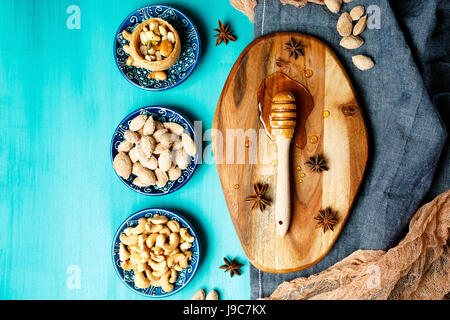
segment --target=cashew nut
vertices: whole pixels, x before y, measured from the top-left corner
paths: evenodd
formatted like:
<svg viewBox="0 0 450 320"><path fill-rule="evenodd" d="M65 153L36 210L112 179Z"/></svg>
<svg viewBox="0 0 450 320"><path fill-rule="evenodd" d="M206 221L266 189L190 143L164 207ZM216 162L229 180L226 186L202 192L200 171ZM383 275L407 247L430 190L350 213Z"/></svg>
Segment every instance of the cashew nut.
<svg viewBox="0 0 450 320"><path fill-rule="evenodd" d="M155 247L159 248L163 248L166 238L166 236L162 234L158 234L156 238L156 240Z"/></svg>
<svg viewBox="0 0 450 320"><path fill-rule="evenodd" d="M172 269L171 270L171 275L169 279L169 283L175 283L177 278L178 272L176 270Z"/></svg>
<svg viewBox="0 0 450 320"><path fill-rule="evenodd" d="M163 226L161 225L153 224L150 228L150 232L155 233L156 233L162 230L163 228Z"/></svg>
<svg viewBox="0 0 450 320"><path fill-rule="evenodd" d="M183 253L184 252L191 248L192 244L188 242L184 242L180 245L180 249Z"/></svg>
<svg viewBox="0 0 450 320"><path fill-rule="evenodd" d="M151 284L150 280L146 277L142 271L135 271L134 274L134 282L136 287L139 288L143 289L148 288Z"/></svg>
<svg viewBox="0 0 450 320"><path fill-rule="evenodd" d="M194 242L195 238L191 235L190 234L187 228L181 228L180 231L180 235L183 240L190 243Z"/></svg>
<svg viewBox="0 0 450 320"><path fill-rule="evenodd" d="M180 226L179 222L174 220L171 220L167 222L167 227L173 232L179 232L180 230Z"/></svg>
<svg viewBox="0 0 450 320"><path fill-rule="evenodd" d="M137 235L133 235L127 236L127 235L123 233L119 236L119 240L125 245L132 245L137 244L138 238L138 236Z"/></svg>
<svg viewBox="0 0 450 320"><path fill-rule="evenodd" d="M133 270L135 275L135 286L138 288L146 288L152 285L161 287L164 291L169 292L173 290L173 283L176 283L178 272L180 272L188 266L192 256L191 248L194 238L189 232L187 228L181 228L180 223L175 220L168 220L167 216L157 214L150 218L139 218L137 226L126 228L120 236L119 257L121 267L125 270ZM157 122L154 126L158 127Z"/></svg>
<svg viewBox="0 0 450 320"><path fill-rule="evenodd" d="M167 264L170 268L171 267L180 262L181 260L185 258L185 254L183 253L178 253L173 255L172 255L167 258Z"/></svg>
<svg viewBox="0 0 450 320"><path fill-rule="evenodd" d="M146 244L148 248L152 248L154 245L156 241L157 235L159 234L155 233L151 233L147 238L146 240Z"/></svg>
<svg viewBox="0 0 450 320"><path fill-rule="evenodd" d="M173 284L170 283L169 280L171 276L171 271L167 271L160 279L160 280L153 283L151 283L155 286L160 286L164 292L171 292L174 288Z"/></svg>
<svg viewBox="0 0 450 320"><path fill-rule="evenodd" d="M171 233L169 237L169 244L165 243L163 245L164 250L168 251L170 252L174 250L178 247L180 238L179 239L179 235L176 233Z"/></svg>
<svg viewBox="0 0 450 320"><path fill-rule="evenodd" d="M132 262L133 261L128 260L126 261L121 262L121 268L124 270L133 270L136 266L137 265Z"/></svg>
<svg viewBox="0 0 450 320"><path fill-rule="evenodd" d="M134 234L138 234L138 235L144 232L145 230L145 226L147 223L147 219L145 218L140 218L138 221L138 225L135 227L131 229L131 233Z"/></svg>
<svg viewBox="0 0 450 320"><path fill-rule="evenodd" d="M129 252L123 243L120 243L119 254L119 258L121 262L128 260L130 258L130 254Z"/></svg>
<svg viewBox="0 0 450 320"><path fill-rule="evenodd" d="M165 216L157 214L156 214L149 220L154 224L164 224L168 222L168 218Z"/></svg>
<svg viewBox="0 0 450 320"><path fill-rule="evenodd" d="M158 232L161 234L165 235L167 237L171 235L172 234L170 230L167 226L165 226Z"/></svg>

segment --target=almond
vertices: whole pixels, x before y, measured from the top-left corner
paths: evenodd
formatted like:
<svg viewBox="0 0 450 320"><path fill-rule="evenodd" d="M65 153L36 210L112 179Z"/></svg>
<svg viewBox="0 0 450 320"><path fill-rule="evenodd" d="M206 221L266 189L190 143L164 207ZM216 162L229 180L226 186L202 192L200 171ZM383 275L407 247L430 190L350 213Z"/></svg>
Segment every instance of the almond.
<svg viewBox="0 0 450 320"><path fill-rule="evenodd" d="M168 132L163 134L162 134L160 138L160 143L165 146L169 148L173 143L176 139L176 135Z"/></svg>
<svg viewBox="0 0 450 320"><path fill-rule="evenodd" d="M162 124L164 125L164 127L168 129L171 133L173 133L177 135L181 135L184 131L184 127L181 125L177 123L173 122L166 122Z"/></svg>
<svg viewBox="0 0 450 320"><path fill-rule="evenodd" d="M352 57L352 60L355 66L359 69L363 71L371 69L374 65L374 64L373 60L369 57L362 55L357 55Z"/></svg>
<svg viewBox="0 0 450 320"><path fill-rule="evenodd" d="M129 129L133 131L137 131L141 129L145 124L148 118L148 115L142 114L132 119L129 125Z"/></svg>
<svg viewBox="0 0 450 320"><path fill-rule="evenodd" d="M118 149L119 152L124 152L128 153L134 146L134 144L126 140L124 140L119 144Z"/></svg>
<svg viewBox="0 0 450 320"><path fill-rule="evenodd" d="M151 170L155 170L158 166L158 161L155 156L152 155L150 158L141 158L139 161L144 167Z"/></svg>
<svg viewBox="0 0 450 320"><path fill-rule="evenodd" d="M143 152L147 158L150 158L155 148L156 144L155 139L151 136L143 136L140 141L140 145Z"/></svg>
<svg viewBox="0 0 450 320"><path fill-rule="evenodd" d="M364 6L360 5L356 6L350 11L350 16L352 17L353 21L357 21L358 20L364 15L365 11L365 10Z"/></svg>
<svg viewBox="0 0 450 320"><path fill-rule="evenodd" d="M158 167L155 171L156 179L156 185L160 188L162 188L167 184L168 180L167 174L159 168Z"/></svg>
<svg viewBox="0 0 450 320"><path fill-rule="evenodd" d="M159 144L161 136L169 131L167 130L169 129L162 128L164 129L160 129L156 131L155 132L153 135L154 138Z"/></svg>
<svg viewBox="0 0 450 320"><path fill-rule="evenodd" d="M175 162L182 170L186 169L189 165L191 161L190 157L189 156L184 149L180 149L180 150L175 151Z"/></svg>
<svg viewBox="0 0 450 320"><path fill-rule="evenodd" d="M162 171L167 172L170 168L172 164L172 154L169 150L165 150L165 151L161 153L158 159L158 163L159 167Z"/></svg>
<svg viewBox="0 0 450 320"><path fill-rule="evenodd" d="M170 181L174 181L178 179L181 175L182 172L181 169L177 166L170 168L168 172L168 176Z"/></svg>
<svg viewBox="0 0 450 320"><path fill-rule="evenodd" d="M132 167L131 161L129 157L126 153L122 152L119 152L115 157L113 161L113 166L118 175L123 178L127 180L130 176L131 175Z"/></svg>
<svg viewBox="0 0 450 320"><path fill-rule="evenodd" d="M327 7L330 11L334 13L338 13L340 11L342 4L342 0L325 0L324 2Z"/></svg>
<svg viewBox="0 0 450 320"><path fill-rule="evenodd" d="M143 131L144 135L152 135L154 133L155 129L155 122L152 116L149 116L143 128Z"/></svg>
<svg viewBox="0 0 450 320"><path fill-rule="evenodd" d="M124 138L129 142L135 144L133 143L137 143L140 139L140 135L137 132L130 130L126 130L124 134Z"/></svg>
<svg viewBox="0 0 450 320"><path fill-rule="evenodd" d="M194 141L190 136L189 134L185 133L181 134L183 147L187 154L191 156L195 156L197 151L196 145Z"/></svg>
<svg viewBox="0 0 450 320"><path fill-rule="evenodd" d="M342 38L339 45L347 49L356 49L360 47L364 44L364 40L361 37L357 36L352 35Z"/></svg>
<svg viewBox="0 0 450 320"><path fill-rule="evenodd" d="M360 19L356 24L353 30L353 35L357 36L358 35L362 33L366 28L367 22L367 15L366 15Z"/></svg>
<svg viewBox="0 0 450 320"><path fill-rule="evenodd" d="M337 30L340 35L344 37L344 36L348 36L352 34L353 26L352 18L348 12L344 12L339 18L337 24Z"/></svg>
<svg viewBox="0 0 450 320"><path fill-rule="evenodd" d="M128 154L132 162L134 163L138 161L139 161L140 157L140 151L138 147L136 146L130 150Z"/></svg>

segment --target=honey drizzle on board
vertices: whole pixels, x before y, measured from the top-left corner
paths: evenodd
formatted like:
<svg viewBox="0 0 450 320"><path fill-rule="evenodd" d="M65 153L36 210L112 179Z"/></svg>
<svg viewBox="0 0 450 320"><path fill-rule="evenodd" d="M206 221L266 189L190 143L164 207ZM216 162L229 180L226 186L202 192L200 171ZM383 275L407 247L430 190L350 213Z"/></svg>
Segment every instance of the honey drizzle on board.
<svg viewBox="0 0 450 320"><path fill-rule="evenodd" d="M271 137L271 131L270 118L272 99L277 92L286 91L291 92L295 97L297 109L297 122L296 127L292 141L296 147L303 149L307 142L307 138L305 124L307 119L314 107L314 102L312 97L308 90L300 83L290 78L286 75L280 72L275 72L264 80L259 87L257 97L260 114L260 118L266 130L267 134Z"/></svg>

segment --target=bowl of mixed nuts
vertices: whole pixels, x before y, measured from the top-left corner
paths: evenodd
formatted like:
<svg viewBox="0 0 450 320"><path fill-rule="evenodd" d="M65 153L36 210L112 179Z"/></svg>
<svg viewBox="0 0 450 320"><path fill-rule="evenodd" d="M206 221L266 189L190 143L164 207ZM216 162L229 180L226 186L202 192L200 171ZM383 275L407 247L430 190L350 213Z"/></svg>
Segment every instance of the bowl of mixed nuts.
<svg viewBox="0 0 450 320"><path fill-rule="evenodd" d="M150 5L134 11L126 17L117 30L114 42L114 57L117 65L123 76L131 83L140 88L153 91L169 89L178 85L187 79L197 65L201 52L200 36L196 27L190 18L176 8L164 5Z"/></svg>
<svg viewBox="0 0 450 320"><path fill-rule="evenodd" d="M114 170L119 178L127 187L141 194L155 196L169 194L183 187L194 173L197 165L198 157L195 132L192 124L185 116L170 108L159 106L150 106L133 111L122 120L114 132L111 143L111 158Z"/></svg>
<svg viewBox="0 0 450 320"><path fill-rule="evenodd" d="M169 296L179 291L187 285L193 277L198 267L200 255L200 248L197 233L189 222L179 214L163 209L145 209L132 215L123 222L115 234L112 245L112 259L115 270L120 279L129 289L143 296L159 298Z"/></svg>

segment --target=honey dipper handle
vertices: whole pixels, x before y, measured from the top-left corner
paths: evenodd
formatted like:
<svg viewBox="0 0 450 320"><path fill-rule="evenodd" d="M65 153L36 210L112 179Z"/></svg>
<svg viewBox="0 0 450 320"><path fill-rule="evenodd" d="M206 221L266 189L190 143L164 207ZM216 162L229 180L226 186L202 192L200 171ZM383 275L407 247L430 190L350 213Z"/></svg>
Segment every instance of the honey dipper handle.
<svg viewBox="0 0 450 320"><path fill-rule="evenodd" d="M282 237L284 237L288 230L290 221L291 206L290 197L289 157L290 145L291 139L287 138L283 135L279 135L276 139L278 155L277 176L275 207L275 214L277 233Z"/></svg>

